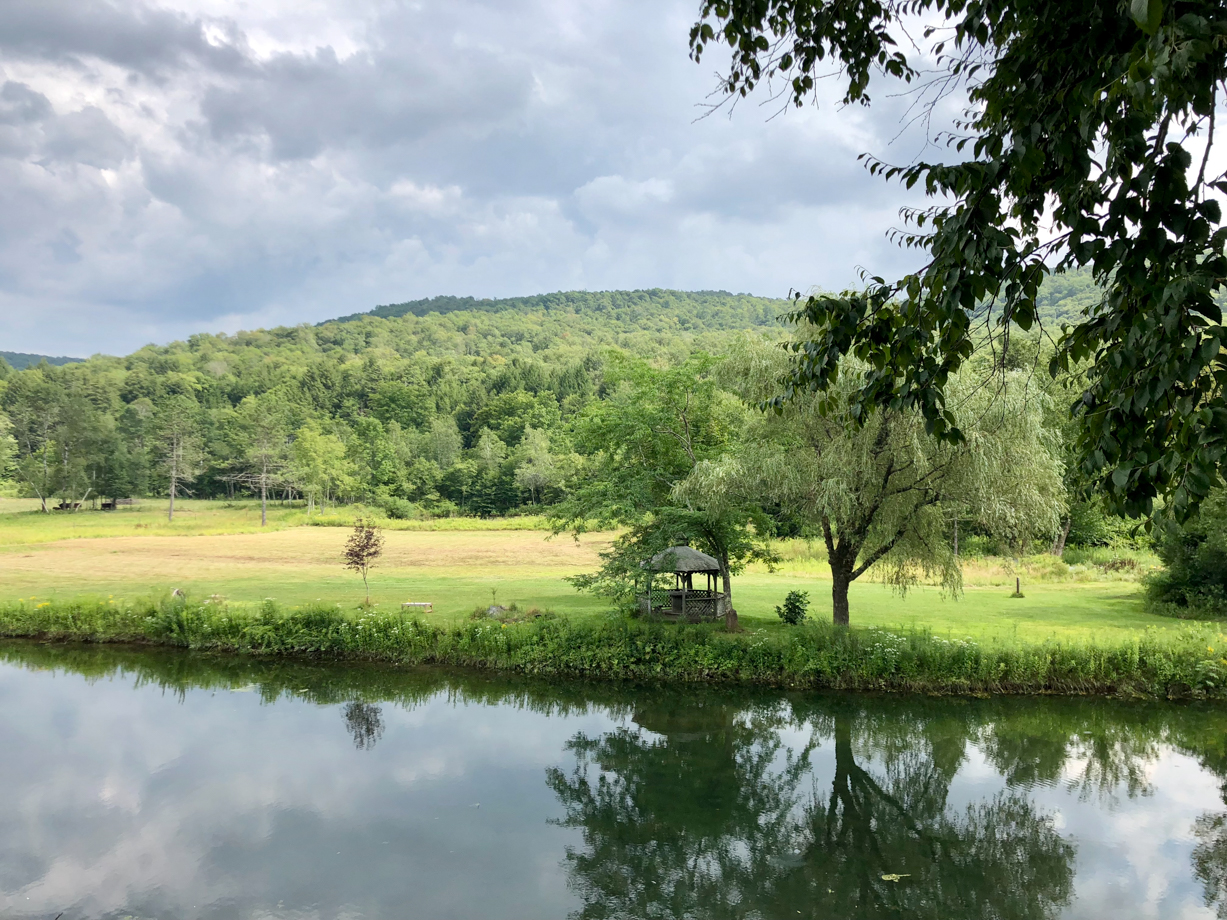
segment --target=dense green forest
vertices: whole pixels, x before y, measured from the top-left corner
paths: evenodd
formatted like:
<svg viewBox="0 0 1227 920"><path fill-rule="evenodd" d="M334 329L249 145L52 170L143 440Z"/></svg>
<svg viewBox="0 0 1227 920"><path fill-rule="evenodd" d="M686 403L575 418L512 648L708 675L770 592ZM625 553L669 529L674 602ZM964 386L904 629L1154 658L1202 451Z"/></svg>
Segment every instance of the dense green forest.
<svg viewBox="0 0 1227 920"><path fill-rule="evenodd" d="M147 346L125 357L95 356L81 363L31 365L20 371L0 363L2 403L16 441L10 476L24 493L68 503L170 491L206 498L258 493L305 495L314 501L360 500L383 507L390 514L498 514L561 500L585 464L574 443L573 422L589 404L607 397L609 362L636 358L658 367L678 366L697 353L721 354L748 332L777 339L789 301L717 292L571 292L511 299L437 298L384 307L324 323L222 335L201 334L163 346ZM1049 300L1053 317L1068 313L1068 299ZM1082 288L1066 286L1078 302L1086 298Z"/></svg>
<svg viewBox="0 0 1227 920"><path fill-rule="evenodd" d="M336 321L352 321L367 316L394 318L410 315L421 317L431 313L479 312L488 313L515 312L556 317L598 317L617 325L647 329L722 330L776 326L780 313L789 307L788 301L720 291L685 292L654 289L633 291L581 292L573 291L506 299L481 299L445 296L377 307L370 312L343 317Z"/></svg>
<svg viewBox="0 0 1227 920"><path fill-rule="evenodd" d="M719 351L747 329L781 330L777 315L788 303L732 294L644 291L544 296L496 302L441 298L320 324L223 335L202 334L164 346L147 346L125 357L98 356L65 367L45 364L17 372L1 364L4 408L17 442L13 475L25 493L66 502L168 492L172 476L180 493L210 498L259 492L306 494L314 501L361 499L399 517L418 513L498 514L558 500L581 465L568 439L567 423L603 392L605 367L613 355L629 355L664 365L681 362L696 351Z"/></svg>

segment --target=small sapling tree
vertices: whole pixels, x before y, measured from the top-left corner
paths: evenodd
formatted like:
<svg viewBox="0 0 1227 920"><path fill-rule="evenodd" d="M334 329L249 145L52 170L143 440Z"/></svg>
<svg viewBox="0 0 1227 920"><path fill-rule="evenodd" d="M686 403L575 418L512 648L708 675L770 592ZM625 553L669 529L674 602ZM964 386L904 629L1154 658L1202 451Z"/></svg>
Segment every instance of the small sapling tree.
<svg viewBox="0 0 1227 920"><path fill-rule="evenodd" d="M366 596L366 604L370 604L369 597L368 572L382 554L384 541L381 530L364 519L360 518L355 521L354 530L347 541L342 555L345 567L360 574L363 579Z"/></svg>
<svg viewBox="0 0 1227 920"><path fill-rule="evenodd" d="M809 603L808 592L793 590L788 593L782 606L776 606L775 611L782 621L789 625L797 625L807 618Z"/></svg>

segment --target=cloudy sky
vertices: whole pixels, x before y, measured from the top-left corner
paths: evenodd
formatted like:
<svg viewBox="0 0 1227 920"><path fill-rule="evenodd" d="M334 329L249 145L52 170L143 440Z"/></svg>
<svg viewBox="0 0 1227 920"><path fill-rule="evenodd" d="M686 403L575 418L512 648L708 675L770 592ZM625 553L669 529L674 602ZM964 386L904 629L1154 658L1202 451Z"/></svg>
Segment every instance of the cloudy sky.
<svg viewBox="0 0 1227 920"><path fill-rule="evenodd" d="M178 0L0 0L0 349L57 354L117 353L195 333L314 321L433 294L509 296L558 290L663 287L785 295L789 289L851 285L861 265L886 274L912 261L884 238L903 200L898 189L868 176L855 158L863 150L903 163L918 155L925 140L912 131L897 139L904 101L880 95L872 111L831 106L781 112L764 98L715 117L700 118L720 60L689 61L686 42L697 0Z"/></svg>

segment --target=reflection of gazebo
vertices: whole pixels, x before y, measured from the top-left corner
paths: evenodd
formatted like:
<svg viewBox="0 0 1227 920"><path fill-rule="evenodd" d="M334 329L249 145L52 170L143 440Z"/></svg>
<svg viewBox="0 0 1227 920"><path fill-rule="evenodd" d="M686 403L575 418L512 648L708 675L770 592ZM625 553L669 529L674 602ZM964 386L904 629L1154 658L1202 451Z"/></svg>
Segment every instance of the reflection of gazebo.
<svg viewBox="0 0 1227 920"><path fill-rule="evenodd" d="M720 564L715 558L687 546L675 546L660 552L642 566L646 571L645 593L639 596L639 606L642 613L690 620L711 619L726 616L729 606L729 596L719 590ZM666 573L675 574L673 588L654 584L654 577ZM694 588L695 574L706 576L706 588Z"/></svg>

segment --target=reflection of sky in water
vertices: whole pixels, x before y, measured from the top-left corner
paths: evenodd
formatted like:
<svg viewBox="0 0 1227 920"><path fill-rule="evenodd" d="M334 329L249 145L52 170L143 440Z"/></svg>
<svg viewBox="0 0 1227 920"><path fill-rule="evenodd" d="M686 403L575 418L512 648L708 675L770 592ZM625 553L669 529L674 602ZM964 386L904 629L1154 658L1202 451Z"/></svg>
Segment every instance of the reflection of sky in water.
<svg viewBox="0 0 1227 920"><path fill-rule="evenodd" d="M578 835L546 823L561 811L543 780L543 767L559 762L566 739L577 730L600 731L611 723L599 717L551 719L511 707L456 706L439 697L411 712L388 704L381 708L387 731L373 750L355 750L337 706L322 707L292 700L264 706L254 693L189 691L182 701L151 687L134 692L128 682L86 683L77 677L0 668L0 674L0 840L0 914L52 914L77 904L90 917L122 908L148 916L330 916L516 917L565 915L573 903L559 855Z"/></svg>
<svg viewBox="0 0 1227 920"><path fill-rule="evenodd" d="M565 745L580 732L594 738L622 725L646 738L664 739L624 718L600 714L548 716L525 707L457 702L442 691L414 709L382 703L383 734L370 749L358 750L347 729L343 705L319 706L296 698L265 705L255 692L189 690L182 696L125 679L89 681L71 673L31 672L5 664L0 669L0 914L6 917L98 917L131 913L139 917L366 917L493 918L564 917L581 905L569 884L565 848L584 849L580 831L556 825L564 810L544 778L549 766L570 772L575 762ZM1076 849L1075 895L1066 917L1212 918L1191 870L1192 824L1205 811L1223 811L1218 782L1187 755L1162 747L1144 766L1148 794L1131 797L1122 789L1086 792L1066 781L1034 786L1027 794ZM1006 783L982 749L968 743L945 799L956 813L1006 790ZM810 757L813 776L799 788L826 794L836 765L832 739L820 733ZM784 746L798 751L816 739L808 725L779 729ZM880 755L860 747L860 764L878 774L884 769ZM1078 776L1076 757L1065 773Z"/></svg>

